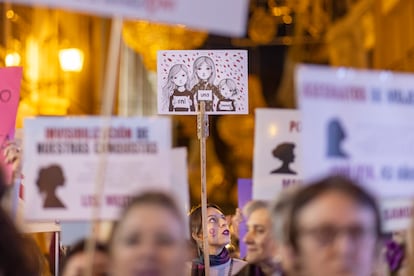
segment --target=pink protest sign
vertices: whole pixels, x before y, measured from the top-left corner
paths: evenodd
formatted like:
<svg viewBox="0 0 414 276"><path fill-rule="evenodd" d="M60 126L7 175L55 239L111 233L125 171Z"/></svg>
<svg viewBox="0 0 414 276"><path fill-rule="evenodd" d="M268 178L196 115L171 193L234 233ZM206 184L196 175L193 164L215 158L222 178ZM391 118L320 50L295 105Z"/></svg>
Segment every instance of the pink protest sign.
<svg viewBox="0 0 414 276"><path fill-rule="evenodd" d="M2 144L7 138L12 139L14 135L15 122L19 100L20 92L20 87L22 75L22 67L7 67L3 68L0 68L0 116L1 120L0 127L0 144Z"/></svg>
<svg viewBox="0 0 414 276"><path fill-rule="evenodd" d="M0 68L0 146L3 146L6 141L14 138L16 115L19 101L20 91L20 87L22 75L22 67L7 67L3 68ZM3 151L1 151L0 158L0 165L5 167L6 178L6 182L11 185L12 182L12 164L5 164L4 162Z"/></svg>

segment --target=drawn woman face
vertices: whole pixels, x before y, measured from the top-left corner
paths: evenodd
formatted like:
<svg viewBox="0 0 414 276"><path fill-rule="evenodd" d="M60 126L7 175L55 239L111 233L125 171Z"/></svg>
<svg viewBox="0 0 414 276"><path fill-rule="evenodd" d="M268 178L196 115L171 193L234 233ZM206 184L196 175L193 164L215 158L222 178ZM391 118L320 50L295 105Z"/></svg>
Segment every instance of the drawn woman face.
<svg viewBox="0 0 414 276"><path fill-rule="evenodd" d="M206 63L207 62L202 62L196 69L196 73L198 77L202 80L209 80L207 79L211 76L213 68Z"/></svg>
<svg viewBox="0 0 414 276"><path fill-rule="evenodd" d="M181 87L185 85L187 81L187 73L182 70L180 70L177 74L172 77L172 80L175 85L179 87Z"/></svg>
<svg viewBox="0 0 414 276"><path fill-rule="evenodd" d="M230 98L232 96L233 92L229 87L228 85L224 83L225 84L220 85L220 87L219 87L221 95L226 98Z"/></svg>

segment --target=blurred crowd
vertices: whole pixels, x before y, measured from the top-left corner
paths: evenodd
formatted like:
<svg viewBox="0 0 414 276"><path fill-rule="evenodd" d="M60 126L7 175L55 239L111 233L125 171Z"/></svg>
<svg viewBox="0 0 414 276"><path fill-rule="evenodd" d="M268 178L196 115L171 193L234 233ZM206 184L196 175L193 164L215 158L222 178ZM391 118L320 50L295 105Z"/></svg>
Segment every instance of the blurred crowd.
<svg viewBox="0 0 414 276"><path fill-rule="evenodd" d="M376 199L360 185L351 179L338 175L328 175L305 185L288 187L271 201L252 200L241 209L236 209L233 214L224 214L220 207L210 202L206 207L206 224L203 228L202 206L195 206L186 215L171 195L161 191L149 190L133 196L113 226L108 240L98 240L93 237L85 237L61 252L59 275L67 276L84 275L112 275L116 276L141 275L145 276L226 275L351 276L414 275L412 255L411 229L392 233L383 233L380 212ZM0 170L0 196L4 205L0 210L1 233L0 238L0 275L51 275L53 269L50 261L40 249L32 237L22 232L15 222L7 206L8 193L12 185L6 178L4 166L11 164L14 178L19 175L21 150L13 143L8 143L4 149L5 161ZM238 240L246 244L246 256L240 256ZM244 222L248 228L244 236L239 236L239 225ZM209 264L205 264L204 254L208 254Z"/></svg>

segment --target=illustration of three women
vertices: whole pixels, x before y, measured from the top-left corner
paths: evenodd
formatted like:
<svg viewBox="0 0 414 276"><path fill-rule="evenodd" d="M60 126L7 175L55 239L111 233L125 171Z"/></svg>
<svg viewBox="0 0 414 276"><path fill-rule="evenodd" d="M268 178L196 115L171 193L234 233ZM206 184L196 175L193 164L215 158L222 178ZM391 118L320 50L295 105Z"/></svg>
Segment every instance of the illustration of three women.
<svg viewBox="0 0 414 276"><path fill-rule="evenodd" d="M170 68L166 84L163 88L163 96L168 99L168 110L172 112L177 112L196 111L198 102L205 101L205 111L234 111L236 110L234 97L239 93L234 79L222 79L216 86L214 83L216 76L215 64L211 58L206 56L200 56L193 62L193 73L191 79L186 65L182 64L175 64Z"/></svg>

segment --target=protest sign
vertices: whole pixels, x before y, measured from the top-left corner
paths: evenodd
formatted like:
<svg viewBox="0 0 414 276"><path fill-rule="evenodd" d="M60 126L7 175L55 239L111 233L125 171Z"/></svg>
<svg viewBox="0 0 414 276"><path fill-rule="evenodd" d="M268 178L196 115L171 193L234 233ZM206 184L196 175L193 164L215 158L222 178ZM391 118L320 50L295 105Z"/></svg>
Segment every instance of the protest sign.
<svg viewBox="0 0 414 276"><path fill-rule="evenodd" d="M171 163L172 183L171 188L169 191L176 199L181 210L186 213L189 211L189 192L187 168L187 153L186 148L173 148L171 155ZM87 221L67 221L61 223L61 240L62 244L67 245L73 244L80 239L86 236L90 235L91 224L89 220ZM107 225L109 221L101 221L99 228L102 232L97 235L104 240L108 238L110 230ZM185 217L187 221L187 216L185 216Z"/></svg>
<svg viewBox="0 0 414 276"><path fill-rule="evenodd" d="M343 174L358 181L362 185L379 198L383 211L382 215L390 227L401 228L401 216L397 214L401 210L411 210L411 200L414 195L414 187L412 183L414 179L414 167L413 150L414 128L412 124L414 100L414 76L410 74L381 71L360 70L348 68L333 68L321 66L301 65L296 69L296 82L297 94L303 126L302 131L302 143L303 177L307 181L329 174ZM399 220L393 226L392 218Z"/></svg>
<svg viewBox="0 0 414 276"><path fill-rule="evenodd" d="M6 67L4 68L0 68L0 116L1 120L0 129L0 144L3 144L5 140L12 139L14 138L15 124L17 111L20 95L20 88L22 76L22 67Z"/></svg>
<svg viewBox="0 0 414 276"><path fill-rule="evenodd" d="M171 190L182 210L187 213L189 212L191 208L190 204L189 191L188 173L187 164L187 148L172 148L171 158L172 188Z"/></svg>
<svg viewBox="0 0 414 276"><path fill-rule="evenodd" d="M113 219L117 217L119 209L126 205L133 194L151 188L168 190L171 186L170 155L171 149L171 127L169 118L112 118L108 134L108 141L104 142L99 138L103 123L103 119L96 117L86 117L82 118L45 118L29 119L25 120L24 137L24 168L26 195L25 202L26 217L30 220L87 220L91 218L91 210L98 204L101 208L100 219ZM97 198L94 189L100 157L106 159L106 167L102 195L101 199Z"/></svg>
<svg viewBox="0 0 414 276"><path fill-rule="evenodd" d="M247 50L210 50L174 51L170 51L159 51L157 60L158 100L158 114L167 114L196 115L198 111L198 103L204 101L206 114L248 114L248 69Z"/></svg>
<svg viewBox="0 0 414 276"><path fill-rule="evenodd" d="M404 230L410 228L412 225L412 221L414 213L414 209L413 200L409 198L396 198L394 199L383 199L380 204L381 212L381 216L383 224L383 228L384 232L388 232Z"/></svg>
<svg viewBox="0 0 414 276"><path fill-rule="evenodd" d="M197 0L13 0L13 4L18 4L39 5L58 8L68 9L81 12L109 16L121 16L126 18L147 20L172 24L182 24L197 29L203 29L218 34L236 36L243 36L246 31L246 26L249 2L246 0L211 0L207 1Z"/></svg>
<svg viewBox="0 0 414 276"><path fill-rule="evenodd" d="M0 68L0 116L1 120L0 127L0 145L3 151L6 145L7 141L10 141L14 139L16 118L17 112L20 96L20 90L22 75L22 67L6 67L4 68ZM0 164L4 165L6 169L6 180L8 184L12 182L12 164L4 164L4 159L3 154L0 154Z"/></svg>
<svg viewBox="0 0 414 276"><path fill-rule="evenodd" d="M245 205L251 200L252 200L252 179L238 179L238 208L242 211ZM247 228L245 218L244 218L242 222L241 221L238 227L239 243L239 254L240 258L245 258L247 250L246 245L243 241L243 238L247 232Z"/></svg>
<svg viewBox="0 0 414 276"><path fill-rule="evenodd" d="M253 199L274 200L281 190L289 186L301 184L301 178L300 157L301 147L300 140L301 124L298 111L290 109L279 109L259 108L255 110L255 132L254 149L253 172Z"/></svg>

